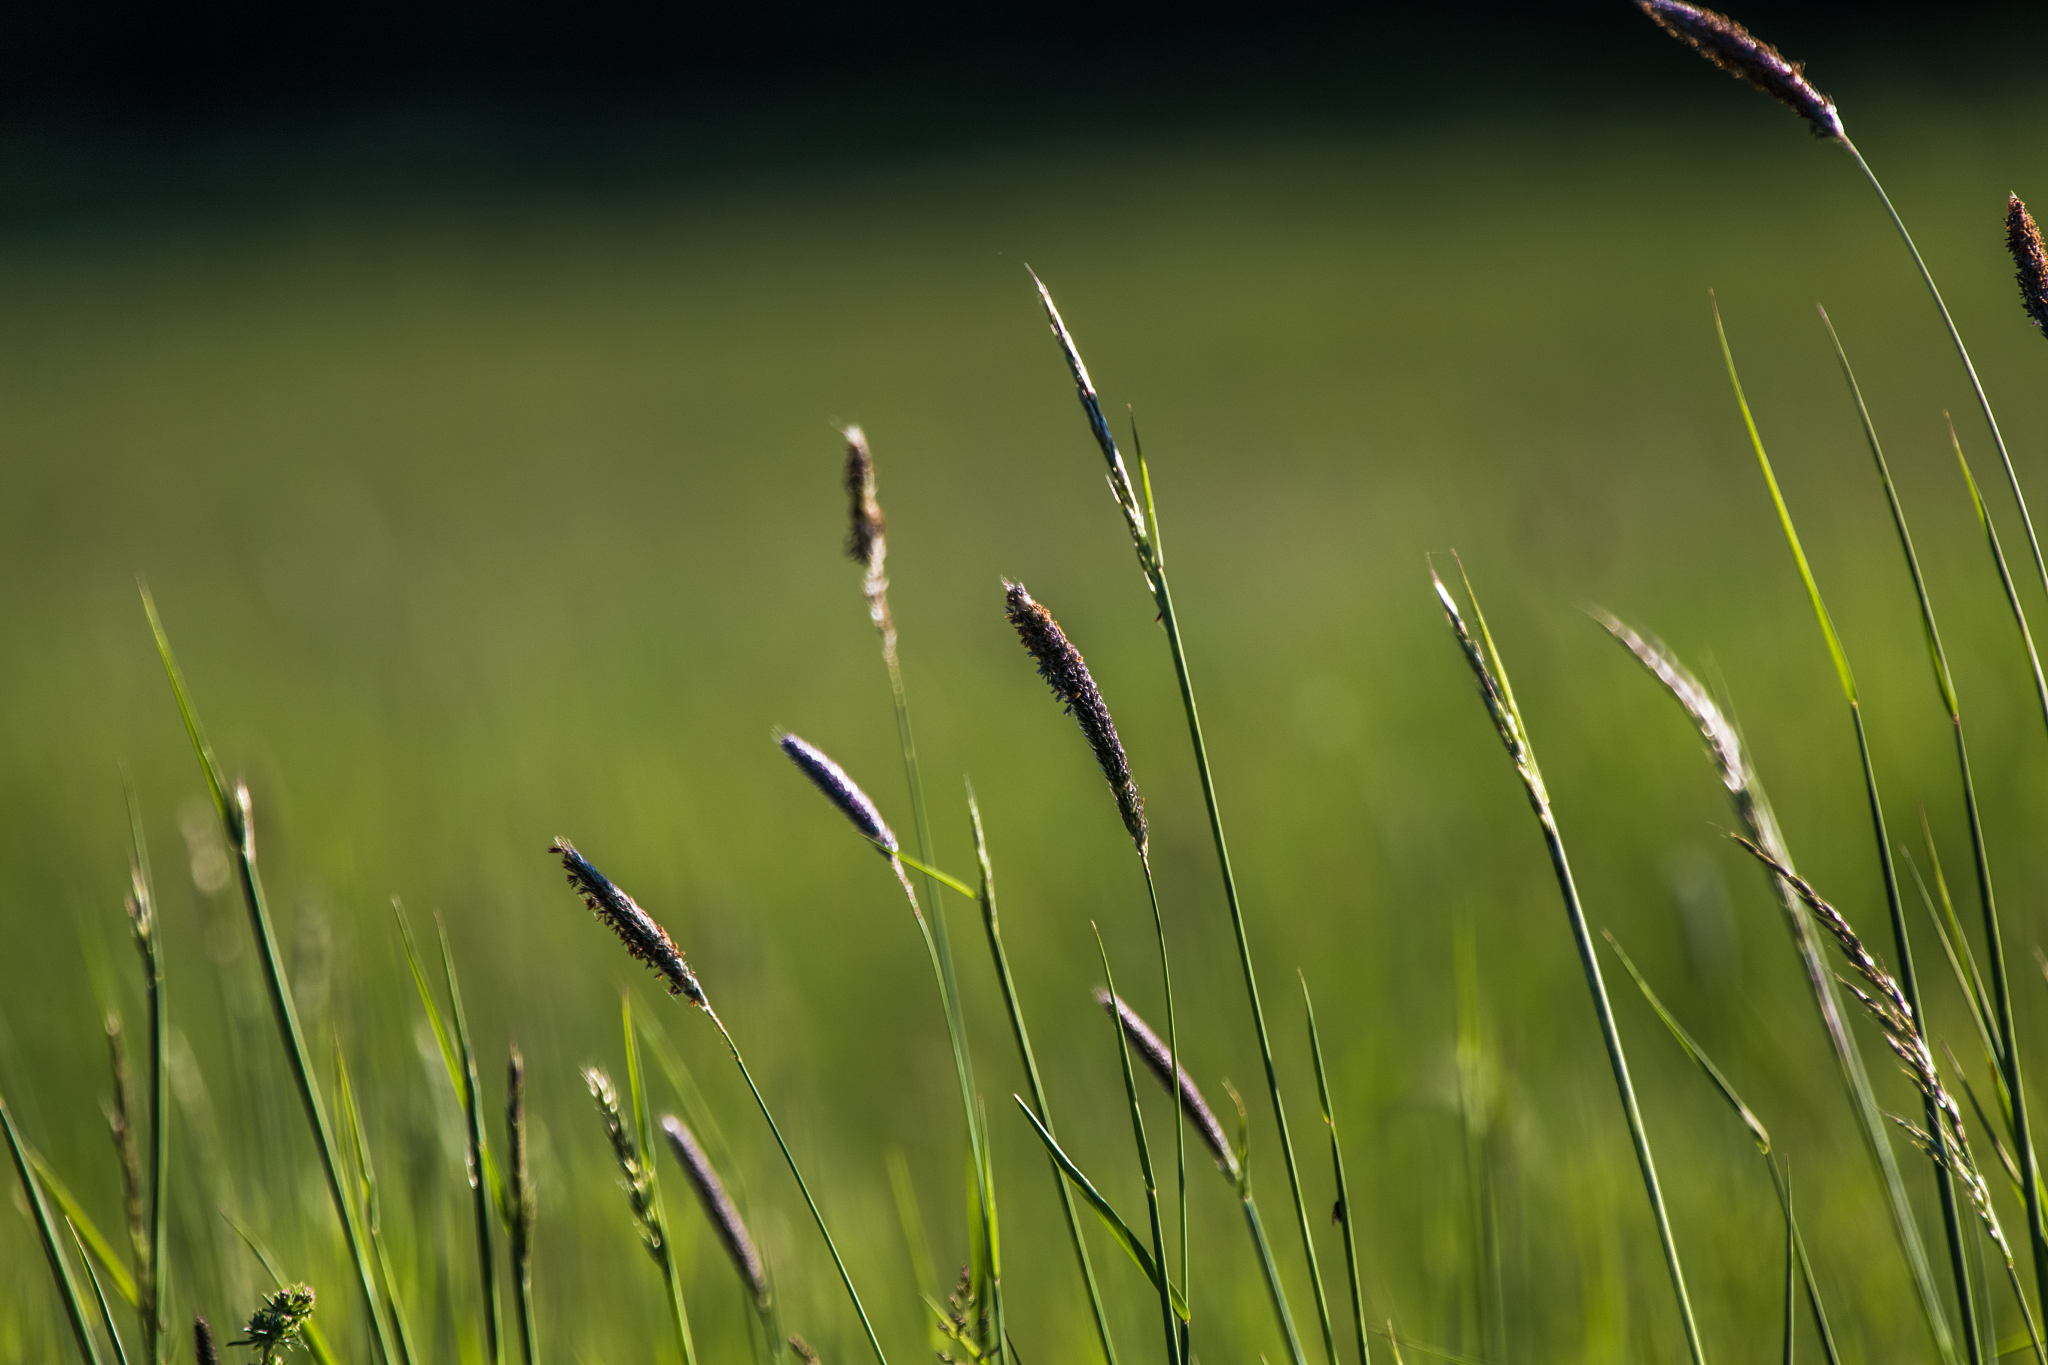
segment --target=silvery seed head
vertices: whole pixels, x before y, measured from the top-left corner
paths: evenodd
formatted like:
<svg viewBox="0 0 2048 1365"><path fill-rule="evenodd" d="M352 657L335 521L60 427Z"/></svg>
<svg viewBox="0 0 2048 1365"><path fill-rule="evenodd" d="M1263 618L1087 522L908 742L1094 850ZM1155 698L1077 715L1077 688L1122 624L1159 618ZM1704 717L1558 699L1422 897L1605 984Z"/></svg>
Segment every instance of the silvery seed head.
<svg viewBox="0 0 2048 1365"><path fill-rule="evenodd" d="M847 775L839 765L815 747L793 734L778 731L776 741L790 759L863 835L880 845L892 858L900 848L897 838L881 817L874 803Z"/></svg>
<svg viewBox="0 0 2048 1365"><path fill-rule="evenodd" d="M674 1115L664 1117L661 1124L673 1153L681 1163L707 1215L733 1263L759 1303L767 1304L769 1291L763 1263L736 1208L694 1134Z"/></svg>
<svg viewBox="0 0 2048 1365"><path fill-rule="evenodd" d="M1116 1016L1129 1044L1161 1086L1171 1092L1178 1089L1181 1109L1213 1156L1219 1168L1235 1183L1239 1177L1239 1163L1218 1121L1184 1066L1180 1067L1179 1086L1175 1087L1173 1058L1165 1043L1128 1004L1106 990L1098 989L1095 994L1099 1004Z"/></svg>
<svg viewBox="0 0 2048 1365"><path fill-rule="evenodd" d="M590 864L567 840L559 839L548 850L560 857L570 884L578 890L588 908L617 934L630 956L649 965L665 981L671 994L683 996L708 1010L708 1003L693 972L667 932L630 897Z"/></svg>
<svg viewBox="0 0 2048 1365"><path fill-rule="evenodd" d="M1751 83L1782 102L1807 121L1817 137L1846 141L1846 134L1835 104L1806 80L1802 64L1788 60L1772 46L1755 37L1740 24L1718 12L1678 0L1637 0L1638 7L1664 30L1689 45L1715 65Z"/></svg>
<svg viewBox="0 0 2048 1365"><path fill-rule="evenodd" d="M1006 615L1058 700L1076 720L1113 792L1122 819L1142 856L1147 852L1148 834L1143 801L1135 785L1126 756L1109 711L1079 651L1069 641L1048 611L1033 599L1023 585L1005 580Z"/></svg>

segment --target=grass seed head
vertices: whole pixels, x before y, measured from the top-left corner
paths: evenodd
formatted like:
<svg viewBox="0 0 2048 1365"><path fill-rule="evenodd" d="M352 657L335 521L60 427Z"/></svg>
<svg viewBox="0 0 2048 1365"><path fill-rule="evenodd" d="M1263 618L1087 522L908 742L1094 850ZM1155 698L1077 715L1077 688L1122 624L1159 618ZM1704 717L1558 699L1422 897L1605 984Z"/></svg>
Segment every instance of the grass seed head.
<svg viewBox="0 0 2048 1365"><path fill-rule="evenodd" d="M2040 229L2024 203L2015 195L2010 195L2006 222L2009 249L2014 260L2023 307L2034 325L2048 335L2048 255Z"/></svg>
<svg viewBox="0 0 2048 1365"><path fill-rule="evenodd" d="M871 573L878 572L886 552L886 522L877 497L874 463L862 429L856 425L846 427L842 433L846 442L845 486L850 500L850 529L846 547L847 555Z"/></svg>
<svg viewBox="0 0 2048 1365"><path fill-rule="evenodd" d="M515 1042L509 1051L507 1121L509 1140L509 1186L507 1192L515 1257L520 1257L530 1245L537 1217L537 1203L531 1180L528 1157L527 1130L524 1100L525 1080L523 1058Z"/></svg>
<svg viewBox="0 0 2048 1365"><path fill-rule="evenodd" d="M662 1119L662 1128L677 1159L681 1162L687 1175L730 1258L760 1304L765 1306L770 1295L763 1263L734 1204L692 1131L672 1114Z"/></svg>
<svg viewBox="0 0 2048 1365"><path fill-rule="evenodd" d="M809 1344L800 1334L791 1334L788 1338L788 1343L794 1353L808 1365L820 1365L820 1357L816 1349Z"/></svg>
<svg viewBox="0 0 2048 1365"><path fill-rule="evenodd" d="M256 1346L262 1365L267 1365L298 1344L314 1309L315 1295L310 1286L301 1284L285 1287L266 1297L249 1319L245 1329L246 1336L228 1344Z"/></svg>
<svg viewBox="0 0 2048 1365"><path fill-rule="evenodd" d="M777 732L777 743L788 757L864 836L877 843L892 857L900 848L897 838L881 817L873 801L853 782L839 765L814 746L791 733Z"/></svg>
<svg viewBox="0 0 2048 1365"><path fill-rule="evenodd" d="M650 1256L659 1264L665 1260L667 1250L655 1208L655 1178L651 1164L644 1158L621 1110L617 1092L607 1073L602 1068L590 1067L584 1070L584 1080L598 1108L626 1190L632 1216Z"/></svg>
<svg viewBox="0 0 2048 1365"><path fill-rule="evenodd" d="M1147 853L1148 833L1143 800L1137 789L1112 717L1080 653L1069 641L1050 613L1033 599L1023 585L1005 580L1006 615L1056 698L1080 726L1116 799L1120 814L1141 855Z"/></svg>
<svg viewBox="0 0 2048 1365"><path fill-rule="evenodd" d="M1788 60L1778 50L1749 33L1741 24L1715 11L1678 0L1637 0L1638 7L1664 30L1690 46L1717 67L1751 83L1782 102L1807 121L1817 137L1846 141L1846 134L1835 104L1806 80L1801 63Z"/></svg>
<svg viewBox="0 0 2048 1365"><path fill-rule="evenodd" d="M588 908L614 931L632 957L649 965L666 982L671 995L683 996L704 1009L709 1007L700 985L668 933L630 897L584 859L567 840L557 838L548 851L559 856L571 886L579 892Z"/></svg>
<svg viewBox="0 0 2048 1365"><path fill-rule="evenodd" d="M1159 1084L1171 1093L1175 1090L1173 1059L1166 1045L1141 1017L1125 1002L1104 989L1098 989L1095 994L1099 1004L1116 1015L1127 1040ZM1235 1183L1239 1177L1239 1163L1220 1124L1184 1066L1180 1067L1179 1092L1180 1107L1214 1157L1219 1168Z"/></svg>
<svg viewBox="0 0 2048 1365"><path fill-rule="evenodd" d="M193 1327L197 1365L219 1365L218 1352L208 1320L202 1315L194 1315Z"/></svg>

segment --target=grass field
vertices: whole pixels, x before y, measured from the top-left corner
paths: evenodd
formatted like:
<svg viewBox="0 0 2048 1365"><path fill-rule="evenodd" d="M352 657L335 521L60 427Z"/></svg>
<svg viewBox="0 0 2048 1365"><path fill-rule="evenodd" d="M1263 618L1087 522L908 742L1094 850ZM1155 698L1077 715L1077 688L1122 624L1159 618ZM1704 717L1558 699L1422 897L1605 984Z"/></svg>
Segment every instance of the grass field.
<svg viewBox="0 0 2048 1365"><path fill-rule="evenodd" d="M120 896L127 884L123 764L145 813L165 925L173 1040L172 1320L237 1324L271 1283L217 1211L226 1208L320 1294L319 1321L343 1359L368 1360L368 1328L273 1027L240 904L134 586L146 576L228 774L253 790L259 854L322 1084L338 1036L365 1111L401 1293L431 1359L481 1359L460 1112L423 1021L387 902L402 896L417 929L439 910L461 972L488 1112L503 1107L503 1052L525 1053L539 1206L536 1282L545 1356L565 1361L671 1358L661 1279L636 1246L580 1070L624 1072L618 990L660 1021L716 1118L721 1159L777 1280L783 1317L839 1365L867 1348L789 1178L722 1046L696 1012L668 1001L579 907L545 849L557 835L669 927L745 1048L894 1358L929 1358L920 1274L944 1291L966 1256L963 1140L944 1028L902 898L770 743L785 725L828 750L908 827L886 678L843 554L837 421L864 425L889 516L892 597L943 867L973 870L961 776L973 779L999 877L1007 942L1068 1146L1134 1223L1143 1207L1089 922L1100 925L1122 991L1159 1014L1149 910L1122 828L1074 729L1046 696L1003 619L1000 577L1020 579L1064 624L1111 702L1152 819L1184 1059L1213 1102L1246 1095L1258 1184L1305 1330L1307 1292L1174 679L1024 264L1057 296L1118 426L1135 406L1144 440L1312 1212L1331 1199L1295 968L1306 970L1330 1065L1373 1321L1488 1362L1684 1357L1648 1215L1540 841L1429 588L1425 556L1456 548L1486 604L1542 759L1594 930L1609 927L1740 1088L1789 1159L1818 1278L1847 1356L1881 1361L1920 1351L1924 1328L1770 892L1682 715L1580 610L1598 602L1726 685L1803 871L1878 944L1887 942L1853 735L1733 403L1707 311L1716 289L1751 401L1862 688L1894 834L1921 855L1923 803L1952 884L1967 884L1968 844L1909 584L1814 302L1825 302L1856 364L1915 529L1974 737L2022 1039L2048 1048L2048 758L2018 646L1941 423L1951 410L2018 566L2025 557L1966 385L1907 260L1841 155L1763 101L1711 88L1695 105L1371 131L1329 127L997 149L602 193L257 201L0 233L0 1085L24 1130L109 1230L122 1225L100 1019L143 1021ZM1943 102L1880 85L1833 92L1922 242L2033 489L2048 488L2048 353L2014 302L2000 224L2007 189L2048 196L2039 105ZM1714 1356L1763 1359L1785 1292L1776 1201L1751 1145L1610 962L1610 987ZM1044 1161L1008 1096L1023 1086L972 906L948 904L997 1173L1011 1331L1021 1360L1092 1359L1094 1338ZM1281 1359L1264 1287L1208 1160L1190 1152L1197 1351L1210 1360ZM743 1358L750 1314L679 1178L667 1186L698 1347L709 1361ZM0 1357L57 1359L72 1348L26 1218L0 1216ZM1104 1238L1091 1244L1128 1360L1156 1354L1157 1299ZM1921 944L1931 1029L1968 1061L1974 1041L1931 939ZM908 1248L887 1172L900 1151L921 1207L931 1270ZM1873 1031L1858 1026L1881 1102L1917 1113ZM1940 1241L1926 1165L1897 1145L1931 1248ZM1994 1168L1994 1191L2025 1262L2024 1219Z"/></svg>

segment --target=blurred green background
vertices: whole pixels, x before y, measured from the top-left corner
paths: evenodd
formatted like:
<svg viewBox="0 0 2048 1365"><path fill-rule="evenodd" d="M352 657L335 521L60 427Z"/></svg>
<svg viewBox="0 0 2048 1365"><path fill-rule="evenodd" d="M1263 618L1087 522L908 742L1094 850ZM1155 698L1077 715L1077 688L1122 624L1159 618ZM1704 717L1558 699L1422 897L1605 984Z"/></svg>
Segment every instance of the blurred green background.
<svg viewBox="0 0 2048 1365"><path fill-rule="evenodd" d="M1677 1360L1684 1350L1624 1129L1540 840L1427 585L1426 556L1463 555L1516 681L1594 924L1614 930L1780 1140L1837 1331L1856 1360L1923 1354L1924 1331L1773 900L1737 848L1721 790L1682 716L1579 609L1593 601L1656 633L1727 687L1802 867L1891 956L1847 716L1729 396L1707 309L1716 290L1758 419L1861 682L1895 837L1915 843L1921 805L1959 891L1967 861L1949 745L1883 502L1812 304L1825 301L1861 374L1919 540L1971 726L2025 1039L2048 1056L2048 999L2031 957L2044 935L2048 748L1941 419L1949 409L1988 489L1996 464L1925 295L1847 158L1646 32L1641 49L1686 95L1386 117L1073 122L874 154L729 161L694 174L351 189L347 149L291 165L292 136L225 145L256 188L200 206L159 190L15 197L0 243L0 574L10 647L0 652L1 827L0 1082L21 1123L110 1229L121 1215L104 1122L104 1011L142 1023L124 916L123 766L144 807L167 929L174 1046L173 1306L237 1322L268 1283L216 1210L244 1219L321 1295L320 1318L346 1359L368 1350L337 1230L134 579L148 578L224 765L251 783L262 864L316 1055L341 1040L365 1105L410 1318L436 1359L479 1358L459 1116L410 984L386 902L446 917L495 1108L509 1039L528 1057L540 1205L539 1322L552 1360L668 1358L659 1277L638 1248L579 1066L622 1068L618 990L659 1019L700 1085L794 1327L838 1364L866 1349L788 1177L706 1020L660 996L575 901L544 849L566 835L674 932L775 1104L897 1359L930 1354L886 1161L905 1154L941 1282L965 1259L960 1119L927 968L893 879L771 746L777 724L824 746L907 827L886 682L843 540L837 421L867 427L889 517L892 596L944 866L970 868L961 777L984 805L1013 962L1069 1147L1133 1220L1143 1209L1089 925L1100 926L1128 995L1161 1024L1144 890L1092 759L1001 619L999 578L1021 578L1089 656L1147 794L1190 1068L1219 1107L1228 1077L1251 1104L1253 1164L1306 1334L1313 1318L1169 660L1024 264L1049 282L1113 412L1137 411L1313 1209L1331 1200L1294 972L1318 992L1373 1321L1485 1360ZM1828 87L1922 241L2035 490L2048 446L2048 351L2015 305L1999 222L2007 189L2048 196L2039 99L2013 89L1933 87L1869 62ZM1780 1225L1751 1145L1616 971L1611 983L1711 1351L1732 1361L1776 1351ZM1007 1098L1023 1086L971 907L949 905L997 1159L1013 1334L1025 1360L1088 1360L1096 1348L1041 1154ZM1197 1351L1214 1361L1281 1351L1227 1189L1192 1159ZM51 1360L71 1349L27 1219L0 1215L0 1356ZM741 1359L748 1322L738 1289L678 1180L668 1193L705 1358ZM1136 1271L1094 1240L1126 1359L1149 1358L1154 1307ZM140 143L78 169L12 142L46 184L142 184ZM1929 938L1920 945L1935 1033L1964 1048L1966 1024ZM1912 1093L1859 1023L1881 1100L1908 1113ZM1931 1184L1902 1139L1900 1160L1936 1246Z"/></svg>

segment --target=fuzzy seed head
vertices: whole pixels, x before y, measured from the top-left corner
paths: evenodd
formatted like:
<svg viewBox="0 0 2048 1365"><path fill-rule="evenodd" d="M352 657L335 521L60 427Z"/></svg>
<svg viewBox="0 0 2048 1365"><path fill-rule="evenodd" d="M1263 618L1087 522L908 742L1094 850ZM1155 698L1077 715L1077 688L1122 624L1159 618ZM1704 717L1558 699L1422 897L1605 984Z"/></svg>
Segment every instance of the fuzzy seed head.
<svg viewBox="0 0 2048 1365"><path fill-rule="evenodd" d="M874 463L861 427L848 425L843 432L847 447L844 481L850 502L850 528L846 548L847 555L871 573L878 572L886 549L886 522L877 497Z"/></svg>
<svg viewBox="0 0 2048 1365"><path fill-rule="evenodd" d="M791 733L777 732L777 743L789 758L862 834L879 845L891 858L900 850L897 838L881 817L873 801L853 782L839 765L814 746Z"/></svg>
<svg viewBox="0 0 2048 1365"><path fill-rule="evenodd" d="M249 1319L245 1329L246 1336L228 1344L256 1346L260 1361L266 1365L298 1344L314 1308L315 1294L309 1286L301 1284L284 1288L266 1297Z"/></svg>
<svg viewBox="0 0 2048 1365"><path fill-rule="evenodd" d="M548 851L559 856L571 886L579 892L588 908L618 936L632 958L646 963L665 981L672 996L683 996L700 1007L709 1008L701 986L668 933L631 898L584 859L567 840L557 839Z"/></svg>
<svg viewBox="0 0 2048 1365"><path fill-rule="evenodd" d="M662 1127L674 1155L680 1161L709 1219L733 1263L760 1305L767 1305L769 1291L763 1263L734 1204L691 1130L672 1114L662 1119Z"/></svg>
<svg viewBox="0 0 2048 1365"><path fill-rule="evenodd" d="M1638 7L1665 31L1684 42L1715 65L1737 77L1746 80L1781 101L1808 122L1816 137L1845 141L1847 136L1835 105L1806 79L1802 64L1788 60L1778 50L1749 33L1741 24L1715 11L1678 0L1637 0Z"/></svg>
<svg viewBox="0 0 2048 1365"><path fill-rule="evenodd" d="M1220 1124L1185 1068L1181 1066L1178 1088L1173 1081L1173 1058L1165 1043L1128 1004L1104 989L1097 989L1096 998L1105 1010L1115 1014L1130 1045L1160 1085L1171 1093L1178 1089L1181 1109L1213 1156L1219 1168L1235 1183L1239 1177L1239 1164Z"/></svg>
<svg viewBox="0 0 2048 1365"><path fill-rule="evenodd" d="M219 1365L218 1352L208 1320L202 1315L194 1315L193 1327L197 1365Z"/></svg>
<svg viewBox="0 0 2048 1365"><path fill-rule="evenodd" d="M1032 598L1023 585L1005 580L1006 615L1058 701L1077 722L1109 784L1124 823L1142 857L1148 850L1148 833L1143 800L1138 791L1110 713L1079 651L1071 644L1051 614Z"/></svg>
<svg viewBox="0 0 2048 1365"><path fill-rule="evenodd" d="M655 1176L652 1166L643 1156L622 1112L616 1090L607 1073L602 1068L590 1067L583 1072L586 1084L598 1108L617 1162L633 1219L648 1253L658 1263L664 1263L667 1252L655 1206Z"/></svg>
<svg viewBox="0 0 2048 1365"><path fill-rule="evenodd" d="M2006 222L2009 249L2015 263L2022 305L2033 324L2048 336L2048 248L2044 248L2042 233L2026 206L2017 196L2010 195Z"/></svg>

